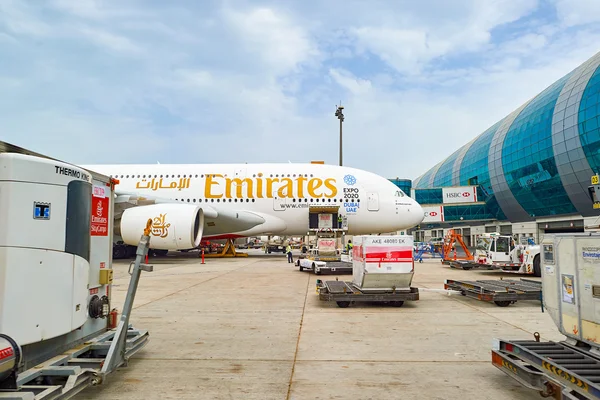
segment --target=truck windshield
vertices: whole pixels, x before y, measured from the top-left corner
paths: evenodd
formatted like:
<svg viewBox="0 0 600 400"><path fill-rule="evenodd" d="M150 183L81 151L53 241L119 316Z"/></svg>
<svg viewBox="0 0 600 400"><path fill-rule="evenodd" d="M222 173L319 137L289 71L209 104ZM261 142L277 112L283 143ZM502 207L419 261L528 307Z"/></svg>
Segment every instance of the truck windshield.
<svg viewBox="0 0 600 400"><path fill-rule="evenodd" d="M492 239L490 238L478 238L476 246L476 249L478 250L489 251L492 243Z"/></svg>

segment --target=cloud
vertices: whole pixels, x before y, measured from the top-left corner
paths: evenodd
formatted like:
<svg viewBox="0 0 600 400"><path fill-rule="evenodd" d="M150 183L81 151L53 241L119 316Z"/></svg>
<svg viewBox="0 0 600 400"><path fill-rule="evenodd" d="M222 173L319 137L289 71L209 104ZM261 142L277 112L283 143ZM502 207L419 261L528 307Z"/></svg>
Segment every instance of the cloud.
<svg viewBox="0 0 600 400"><path fill-rule="evenodd" d="M415 178L598 51L595 45L600 38L600 29L594 22L595 3L579 1L519 1L437 0L423 1L345 0L291 2L230 0L223 2L115 2L54 0L45 2L7 0L0 2L0 57L1 116L0 134L8 142L75 163L124 163L297 162L320 160L337 165L339 122L333 114L341 99L344 108L344 164L372 171L388 177Z"/></svg>
<svg viewBox="0 0 600 400"><path fill-rule="evenodd" d="M600 3L596 0L553 0L555 4L558 17L562 24L567 27L571 27L576 26L600 22Z"/></svg>

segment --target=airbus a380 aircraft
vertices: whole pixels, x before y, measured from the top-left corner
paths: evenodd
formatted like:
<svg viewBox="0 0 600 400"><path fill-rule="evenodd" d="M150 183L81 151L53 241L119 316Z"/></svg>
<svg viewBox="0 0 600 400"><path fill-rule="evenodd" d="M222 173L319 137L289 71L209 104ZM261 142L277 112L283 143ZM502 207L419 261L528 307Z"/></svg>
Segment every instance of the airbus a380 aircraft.
<svg viewBox="0 0 600 400"><path fill-rule="evenodd" d="M339 212L347 218L347 234L353 235L392 232L416 226L424 219L424 212L420 205L388 180L375 174L358 169L321 164L172 164L126 165L86 165L80 167L118 179L115 213L117 232L126 244L136 246L141 232L149 218L154 221L151 245L152 249L179 250L196 248L202 239L229 239L263 235L304 236L309 228L309 209L315 207L339 207Z"/></svg>

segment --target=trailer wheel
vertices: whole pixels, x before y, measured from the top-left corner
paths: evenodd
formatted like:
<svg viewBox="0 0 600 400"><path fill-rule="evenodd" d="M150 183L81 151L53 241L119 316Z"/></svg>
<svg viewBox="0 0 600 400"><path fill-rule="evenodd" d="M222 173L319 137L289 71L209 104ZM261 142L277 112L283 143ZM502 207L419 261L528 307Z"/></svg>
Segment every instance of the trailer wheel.
<svg viewBox="0 0 600 400"><path fill-rule="evenodd" d="M534 257L533 267L533 273L535 277L541 277L540 259L539 254Z"/></svg>
<svg viewBox="0 0 600 400"><path fill-rule="evenodd" d="M472 269L472 267L466 267L467 266L463 267L464 270L468 270L467 271Z"/></svg>
<svg viewBox="0 0 600 400"><path fill-rule="evenodd" d="M500 307L505 307L509 306L512 302L510 301L494 301L495 304Z"/></svg>
<svg viewBox="0 0 600 400"><path fill-rule="evenodd" d="M350 304L350 302L348 301L338 301L336 302L338 306L338 307L343 308L347 308Z"/></svg>
<svg viewBox="0 0 600 400"><path fill-rule="evenodd" d="M396 307L402 307L404 303L404 301L392 301L390 302L391 306Z"/></svg>

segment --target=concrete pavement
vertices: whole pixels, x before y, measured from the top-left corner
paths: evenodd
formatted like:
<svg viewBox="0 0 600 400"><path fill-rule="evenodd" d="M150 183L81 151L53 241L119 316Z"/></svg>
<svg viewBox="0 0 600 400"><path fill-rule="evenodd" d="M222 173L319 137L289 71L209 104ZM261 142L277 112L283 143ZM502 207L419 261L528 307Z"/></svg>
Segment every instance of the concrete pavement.
<svg viewBox="0 0 600 400"><path fill-rule="evenodd" d="M249 249L250 257L233 259L207 259L203 265L194 253L175 253L167 257L150 259L156 271L142 274L131 321L138 328L150 330L150 342L124 369L110 377L107 385L88 389L77 397L83 399L301 399L461 399L539 399L538 394L522 387L491 365L491 346L493 337L530 339L535 331L541 332L542 340L562 340L548 314L541 312L539 302L523 301L504 308L460 296L428 291L443 288L444 279L491 279L518 276L489 271L462 271L443 266L438 259L416 263L413 285L423 290L418 302L406 302L403 307L353 305L344 309L318 299L315 289L316 279L335 279L335 275L316 276L292 266L281 254L265 255ZM115 280L112 306L121 309L128 283L127 262L114 262ZM339 275L340 279L351 280L351 275Z"/></svg>

